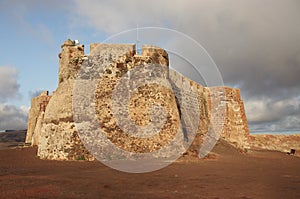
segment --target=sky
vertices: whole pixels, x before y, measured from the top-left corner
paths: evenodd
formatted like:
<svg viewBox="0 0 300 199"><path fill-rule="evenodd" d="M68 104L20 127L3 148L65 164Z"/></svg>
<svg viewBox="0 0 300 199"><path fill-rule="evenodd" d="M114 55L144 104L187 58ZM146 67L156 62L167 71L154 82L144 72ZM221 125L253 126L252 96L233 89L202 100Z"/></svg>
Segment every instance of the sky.
<svg viewBox="0 0 300 199"><path fill-rule="evenodd" d="M0 0L0 40L1 44L0 53L0 130L11 129L26 129L31 98L41 91L46 90L52 91L56 89L58 76L58 55L61 49L61 45L67 38L76 39L87 46L91 43L103 41L109 37L122 31L135 28L137 24L141 27L161 27L173 29L188 35L203 46L213 59L221 73L225 85L239 88L245 104L246 113L251 132L283 132L300 131L300 0L200 0L154 0L150 1L138 0L117 1L113 0L84 0L49 1L27 0Z"/></svg>

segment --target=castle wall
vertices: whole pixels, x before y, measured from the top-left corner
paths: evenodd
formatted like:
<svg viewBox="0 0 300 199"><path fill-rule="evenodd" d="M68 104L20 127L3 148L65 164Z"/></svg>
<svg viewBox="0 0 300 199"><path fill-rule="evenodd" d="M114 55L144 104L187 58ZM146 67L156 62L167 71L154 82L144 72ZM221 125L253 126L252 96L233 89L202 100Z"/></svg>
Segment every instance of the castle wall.
<svg viewBox="0 0 300 199"><path fill-rule="evenodd" d="M226 87L218 87L208 88L201 85L168 68L169 63L167 51L151 45L143 45L141 55L136 55L134 44L95 44L90 45L91 55L95 49L102 52L101 56L95 57L96 63L109 64L104 71L97 69L97 65L91 65L97 73L103 74L95 86L96 91L94 105L99 127L111 143L128 152L145 153L156 151L171 143L176 147L164 152L166 156L179 152L183 153L184 148L191 144L186 154L192 156L197 156L202 143L209 135L216 140L220 137L241 150L257 147L285 151L291 147L300 148L296 141L290 139L298 140L299 136L294 137L270 136L250 136L243 103L238 89ZM59 85L51 97L47 93L43 93L39 96L32 99L26 142L38 146L38 156L43 159L76 160L80 159L93 160L94 158L89 152L93 148L86 148L81 141L78 130L73 119L81 116L73 114L74 103L73 98L74 81L85 57L83 45L76 45L72 40L67 40L62 46L62 51L59 55ZM145 134L150 133L146 128L149 124L162 125L159 132L150 136ZM105 140L89 140L99 148L108 145ZM164 110L165 116L156 109L152 110L153 104L159 104ZM117 120L114 111L120 116L127 114L128 118ZM89 111L88 105L80 110L84 113ZM137 132L141 133L142 137L132 135ZM113 92L117 87L119 92ZM155 83L155 78L160 79ZM121 80L123 84L118 84ZM208 133L211 129L213 133Z"/></svg>

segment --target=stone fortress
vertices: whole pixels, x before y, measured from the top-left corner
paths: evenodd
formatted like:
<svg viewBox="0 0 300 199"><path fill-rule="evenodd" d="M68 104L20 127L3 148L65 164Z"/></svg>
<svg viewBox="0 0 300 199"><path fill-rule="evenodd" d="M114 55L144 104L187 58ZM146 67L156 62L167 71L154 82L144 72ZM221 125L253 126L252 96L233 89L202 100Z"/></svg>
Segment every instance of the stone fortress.
<svg viewBox="0 0 300 199"><path fill-rule="evenodd" d="M166 51L155 46L143 45L141 55L136 54L135 45L131 44L90 44L90 54L95 48L102 49L109 48L114 49L102 58L113 62L105 69L104 74L96 87L95 111L101 128L110 142L126 151L144 153L155 151L170 143L170 140L175 140L176 146L184 146L187 139L191 144L184 154L191 156L197 156L201 145L212 123L220 129L220 139L224 140L241 151L246 151L250 149L266 149L287 152L293 149L300 150L300 135L250 135L243 102L241 98L239 89L226 87L220 87L208 88L201 85L168 68L169 64L168 55ZM26 143L39 147L37 154L41 159L66 160L94 160L93 156L86 148L82 142L75 124L72 104L74 84L82 63L89 57L84 52L84 46L68 39L61 46L62 50L59 56L59 65L58 86L51 96L47 91L32 99L26 138ZM164 70L157 69L157 74L152 74L165 78L164 85L168 85L172 89L167 89L160 85L151 84L138 88L138 92L132 95L128 103L130 119L138 126L146 126L151 120L149 114L150 106L158 102L166 111L166 119L160 132L152 136L143 139L132 136L118 127L116 120L112 113L111 102L112 91L122 76L138 66L145 66L150 63L159 64ZM188 121L192 118L197 118L198 125L195 130ZM217 114L222 114L221 121L213 120ZM184 102L189 114L181 108ZM179 128L183 134L175 135ZM189 110L189 104L197 105L196 109L192 106ZM180 98L176 97L174 93L179 94ZM122 54L124 48L127 53ZM160 115L155 115L159 119Z"/></svg>

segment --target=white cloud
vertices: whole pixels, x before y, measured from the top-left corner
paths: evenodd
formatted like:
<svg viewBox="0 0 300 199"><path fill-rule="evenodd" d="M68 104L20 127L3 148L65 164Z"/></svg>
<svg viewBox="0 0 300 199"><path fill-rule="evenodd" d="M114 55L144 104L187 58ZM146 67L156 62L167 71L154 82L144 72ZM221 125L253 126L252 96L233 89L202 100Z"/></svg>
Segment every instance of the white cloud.
<svg viewBox="0 0 300 199"><path fill-rule="evenodd" d="M125 29L136 27L137 24L141 24L144 26L157 25L161 25L165 24L165 19L170 17L170 15L175 17L176 13L172 11L175 8L179 1L160 1L156 0L150 1L138 1L134 0L120 1L115 0L107 1L103 1L89 0L85 1L75 0L75 6L74 15L77 16L74 20L79 23L93 27L97 30L105 31L109 33L115 33L121 31ZM169 6L171 2L172 6Z"/></svg>
<svg viewBox="0 0 300 199"><path fill-rule="evenodd" d="M14 99L15 98L20 97L19 88L20 86L18 82L18 73L17 69L12 67L11 67L4 66L0 67L0 102L4 102L10 99Z"/></svg>
<svg viewBox="0 0 300 199"><path fill-rule="evenodd" d="M23 106L19 107L12 105L4 104L0 104L0 131L5 130L17 130L26 129L27 127L27 120L29 111L29 107Z"/></svg>
<svg viewBox="0 0 300 199"><path fill-rule="evenodd" d="M292 130L300 130L300 99L296 98L289 98L276 101L268 99L264 99L258 100L259 99L250 100L245 103L245 107L248 121L250 125L251 130L255 131L258 130L264 130L268 129L273 131Z"/></svg>
<svg viewBox="0 0 300 199"><path fill-rule="evenodd" d="M6 67L0 67L0 131L3 130L14 129L12 130L26 129L27 127L27 119L29 111L29 108L25 106L18 107L14 105L11 105L6 103L4 103L9 101L10 100L20 98L21 94L19 92L19 88L20 86L18 82L18 71L17 69L13 67L9 67L5 66Z"/></svg>

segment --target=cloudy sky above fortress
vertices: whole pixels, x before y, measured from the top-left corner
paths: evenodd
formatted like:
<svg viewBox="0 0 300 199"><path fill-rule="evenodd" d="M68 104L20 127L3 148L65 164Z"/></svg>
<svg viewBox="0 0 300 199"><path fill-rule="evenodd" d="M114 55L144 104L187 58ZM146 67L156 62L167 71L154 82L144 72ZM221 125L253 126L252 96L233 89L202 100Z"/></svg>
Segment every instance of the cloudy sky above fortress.
<svg viewBox="0 0 300 199"><path fill-rule="evenodd" d="M245 103L247 116L251 131L283 131L300 130L300 1L296 0L195 0L184 1L180 0L151 1L135 0L118 1L114 0L101 1L91 0L46 1L30 0L0 0L1 47L0 52L0 130L18 128L26 128L27 124L26 120L31 97L41 90L48 90L52 91L57 87L58 57L60 46L66 38L77 39L85 45L95 42L100 42L112 35L128 29L136 28L137 24L141 27L153 26L171 28L185 33L201 44L213 58L219 69L226 85L240 88Z"/></svg>

